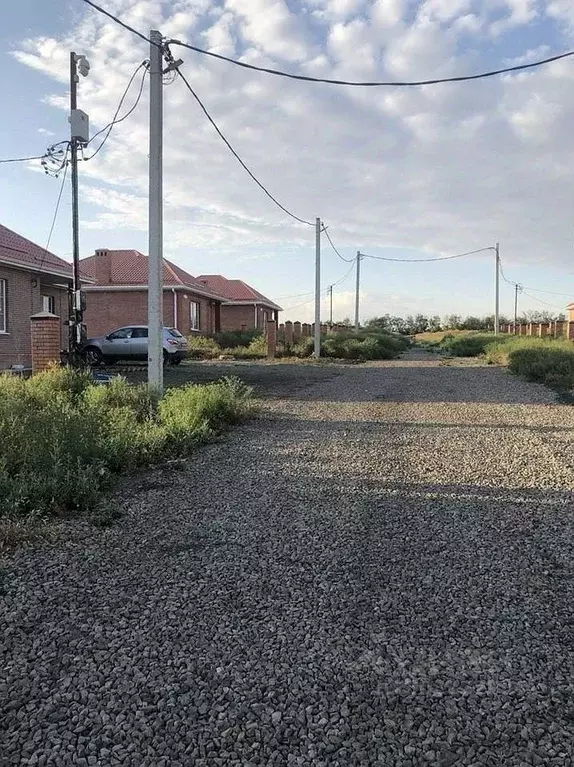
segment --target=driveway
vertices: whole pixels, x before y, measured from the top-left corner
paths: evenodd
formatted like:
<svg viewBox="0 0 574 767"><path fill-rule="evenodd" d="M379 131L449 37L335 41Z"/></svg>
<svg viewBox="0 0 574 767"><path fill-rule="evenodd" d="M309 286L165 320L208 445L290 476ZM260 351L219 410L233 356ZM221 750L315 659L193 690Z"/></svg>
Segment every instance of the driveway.
<svg viewBox="0 0 574 767"><path fill-rule="evenodd" d="M405 767L424 765L571 765L574 736L574 526L572 518L574 408L557 403L550 391L521 381L494 367L441 366L434 356L411 355L400 361L362 366L327 366L310 381L305 366L280 367L292 377L274 393L267 389L262 417L230 432L222 441L201 449L186 463L127 481L114 501L126 510L121 524L102 532L82 523L69 524L66 541L6 556L0 586L0 764L159 767L230 765L379 765Z"/></svg>

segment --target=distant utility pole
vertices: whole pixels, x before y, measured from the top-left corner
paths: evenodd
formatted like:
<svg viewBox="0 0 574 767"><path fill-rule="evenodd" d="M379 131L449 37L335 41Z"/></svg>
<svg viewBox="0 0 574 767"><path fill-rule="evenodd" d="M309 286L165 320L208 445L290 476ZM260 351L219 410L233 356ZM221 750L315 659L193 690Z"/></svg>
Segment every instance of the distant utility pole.
<svg viewBox="0 0 574 767"><path fill-rule="evenodd" d="M514 329L517 325L518 313L518 293L522 291L522 286L516 283L515 286L514 312Z"/></svg>
<svg viewBox="0 0 574 767"><path fill-rule="evenodd" d="M499 243L496 243L495 250L495 303L494 326L494 332L496 336L499 332L499 291L500 269Z"/></svg>
<svg viewBox="0 0 574 767"><path fill-rule="evenodd" d="M148 269L148 386L160 395L163 393L163 217L163 183L162 178L163 158L163 41L161 33L156 30L150 30L150 62L149 66L150 82L149 161L149 246Z"/></svg>
<svg viewBox="0 0 574 767"><path fill-rule="evenodd" d="M330 326L332 327L333 323L333 285L330 285L328 289L329 293L330 308L329 315L330 318L329 321Z"/></svg>
<svg viewBox="0 0 574 767"><path fill-rule="evenodd" d="M356 258L356 283L355 306L355 330L358 334L359 330L359 307L360 285L360 267L361 255L360 251L357 251Z"/></svg>
<svg viewBox="0 0 574 767"><path fill-rule="evenodd" d="M80 74L85 77L89 72L90 66L86 56L70 52L70 141L72 197L73 285L72 294L69 343L70 360L77 364L85 336L85 330L83 324L84 299L81 290L80 269L78 180L78 148L87 144L89 140L89 122L88 115L77 107L77 88Z"/></svg>
<svg viewBox="0 0 574 767"><path fill-rule="evenodd" d="M321 222L320 218L316 218L316 246L315 269L315 312L314 335L314 356L319 358L321 354L321 329L320 325L321 319L321 305L320 262L321 236Z"/></svg>

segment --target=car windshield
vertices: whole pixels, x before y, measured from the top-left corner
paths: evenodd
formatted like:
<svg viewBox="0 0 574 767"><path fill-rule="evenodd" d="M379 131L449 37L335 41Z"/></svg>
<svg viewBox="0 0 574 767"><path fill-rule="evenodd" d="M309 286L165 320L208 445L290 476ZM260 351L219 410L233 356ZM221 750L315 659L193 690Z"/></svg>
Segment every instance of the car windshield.
<svg viewBox="0 0 574 767"><path fill-rule="evenodd" d="M176 338L181 338L184 336L175 328L168 328L168 333L172 336Z"/></svg>

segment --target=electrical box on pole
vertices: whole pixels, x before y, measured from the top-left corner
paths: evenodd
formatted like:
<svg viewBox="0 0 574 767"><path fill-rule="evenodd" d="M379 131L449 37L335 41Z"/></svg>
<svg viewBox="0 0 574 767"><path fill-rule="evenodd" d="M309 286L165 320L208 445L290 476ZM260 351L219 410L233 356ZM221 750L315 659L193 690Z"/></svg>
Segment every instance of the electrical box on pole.
<svg viewBox="0 0 574 767"><path fill-rule="evenodd" d="M76 141L81 144L87 144L89 141L89 117L87 113L80 109L72 109L69 120L71 128L71 139Z"/></svg>

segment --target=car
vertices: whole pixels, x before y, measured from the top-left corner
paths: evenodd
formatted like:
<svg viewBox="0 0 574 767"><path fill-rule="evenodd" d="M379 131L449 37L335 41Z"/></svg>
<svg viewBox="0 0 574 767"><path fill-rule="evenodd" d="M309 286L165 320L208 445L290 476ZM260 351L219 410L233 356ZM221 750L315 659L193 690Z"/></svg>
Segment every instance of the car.
<svg viewBox="0 0 574 767"><path fill-rule="evenodd" d="M143 325L132 325L119 328L106 335L95 338L89 338L84 345L82 351L85 362L93 367L102 364L110 364L120 360L126 361L147 360L148 354L148 327ZM164 327L162 336L163 354L164 364L178 364L187 356L188 344L186 339L176 328Z"/></svg>

